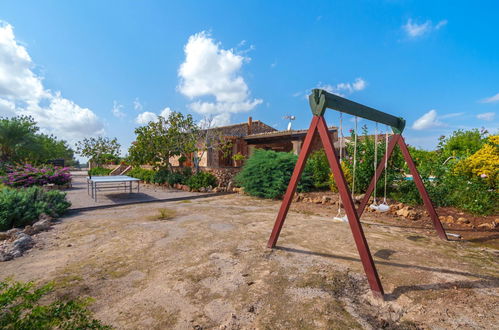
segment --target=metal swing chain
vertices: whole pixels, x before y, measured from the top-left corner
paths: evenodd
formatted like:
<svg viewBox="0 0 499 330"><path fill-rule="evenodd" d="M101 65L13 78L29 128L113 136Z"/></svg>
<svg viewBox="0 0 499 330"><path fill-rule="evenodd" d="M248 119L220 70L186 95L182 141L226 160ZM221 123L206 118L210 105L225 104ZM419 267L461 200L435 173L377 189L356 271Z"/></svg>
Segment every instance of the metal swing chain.
<svg viewBox="0 0 499 330"><path fill-rule="evenodd" d="M351 195L352 193L352 198L354 198L355 190L356 167L357 163L357 141L358 133L357 135L358 123L358 117L355 117L354 145L353 165L352 178L352 188Z"/></svg>
<svg viewBox="0 0 499 330"><path fill-rule="evenodd" d="M387 169L388 161L388 156L387 152L388 144L388 125L386 126L385 139L385 158L384 169L385 173L384 182L384 199L383 203L386 204L387 204L386 195L387 197L387 175L388 167Z"/></svg>
<svg viewBox="0 0 499 330"><path fill-rule="evenodd" d="M375 126L374 145L374 176L376 179L377 169L377 144L378 128L378 124L377 121ZM374 205L377 205L376 200L376 184L374 188L374 195L373 193L374 202L373 200Z"/></svg>
<svg viewBox="0 0 499 330"><path fill-rule="evenodd" d="M343 147L342 149L343 132L343 123L342 125L343 119L342 112L340 112L339 129L339 138L340 136L339 143L339 148L340 150L339 155L339 159L340 169L341 167L342 161ZM341 198L338 192L338 209L337 213L336 218L340 218L341 214Z"/></svg>

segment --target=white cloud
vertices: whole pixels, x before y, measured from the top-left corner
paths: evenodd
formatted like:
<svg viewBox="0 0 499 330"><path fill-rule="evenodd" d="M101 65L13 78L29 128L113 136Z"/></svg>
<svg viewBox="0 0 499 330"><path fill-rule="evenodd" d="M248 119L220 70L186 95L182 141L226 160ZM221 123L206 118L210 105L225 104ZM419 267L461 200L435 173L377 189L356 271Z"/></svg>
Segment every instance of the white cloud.
<svg viewBox="0 0 499 330"><path fill-rule="evenodd" d="M141 113L136 117L135 122L138 124L145 125L152 121L156 121L157 120L157 116L155 113L146 111L146 112Z"/></svg>
<svg viewBox="0 0 499 330"><path fill-rule="evenodd" d="M161 111L160 116L164 117L166 119L169 117L172 112L172 109L168 107L166 107Z"/></svg>
<svg viewBox="0 0 499 330"><path fill-rule="evenodd" d="M150 122L152 121L154 122L158 120L158 115L155 113L146 111L141 113L136 117L135 122L138 124L142 125L146 125ZM170 107L166 107L160 112L159 116L161 116L165 118L168 118L173 111Z"/></svg>
<svg viewBox="0 0 499 330"><path fill-rule="evenodd" d="M34 64L25 47L16 40L12 25L0 22L0 115L6 116L21 115L30 115L34 117L42 131L73 142L85 136L104 134L103 125L99 118L90 109L81 107L70 100L63 98L60 92L55 92L45 89L42 82L43 78L33 72Z"/></svg>
<svg viewBox="0 0 499 330"><path fill-rule="evenodd" d="M429 33L434 30L438 30L445 26L448 22L447 20L443 20L439 21L436 25L433 25L431 21L429 20L419 24L411 19L408 19L407 23L402 26L403 29L406 33L409 38L415 38L423 36L425 34Z"/></svg>
<svg viewBox="0 0 499 330"><path fill-rule="evenodd" d="M207 32L200 32L189 37L188 41L184 48L185 60L180 66L178 73L180 80L178 90L190 99L195 101L188 105L193 111L203 114L211 114L230 122L230 114L250 111L263 102L261 99L251 99L249 89L244 79L240 74L241 66L251 58L237 54L231 49L227 50L220 48L220 43L216 43Z"/></svg>
<svg viewBox="0 0 499 330"><path fill-rule="evenodd" d="M319 84L317 88L323 89L331 93L341 96L345 96L345 94L351 94L355 92L360 91L365 89L367 85L367 83L364 79L359 77L354 80L354 82L340 83L336 85L328 85L330 84L323 85ZM308 95L305 96L308 97Z"/></svg>
<svg viewBox="0 0 499 330"><path fill-rule="evenodd" d="M432 109L419 118L413 123L412 128L416 130L422 130L440 126L444 125L437 119L437 111L433 109Z"/></svg>
<svg viewBox="0 0 499 330"><path fill-rule="evenodd" d="M483 103L492 103L499 102L499 93L496 94L490 97L484 99L479 102Z"/></svg>
<svg viewBox="0 0 499 330"><path fill-rule="evenodd" d="M121 110L123 109L123 105L119 104L117 101L113 101L113 107L111 111L114 117L115 116L117 118L123 118L127 115Z"/></svg>
<svg viewBox="0 0 499 330"><path fill-rule="evenodd" d="M482 113L477 115L476 118L482 120L489 121L493 121L495 118L495 113L493 112L489 112L485 113Z"/></svg>
<svg viewBox="0 0 499 330"><path fill-rule="evenodd" d="M139 100L140 99L136 98L135 99L133 102L134 109L137 111L141 111L143 110L143 106Z"/></svg>

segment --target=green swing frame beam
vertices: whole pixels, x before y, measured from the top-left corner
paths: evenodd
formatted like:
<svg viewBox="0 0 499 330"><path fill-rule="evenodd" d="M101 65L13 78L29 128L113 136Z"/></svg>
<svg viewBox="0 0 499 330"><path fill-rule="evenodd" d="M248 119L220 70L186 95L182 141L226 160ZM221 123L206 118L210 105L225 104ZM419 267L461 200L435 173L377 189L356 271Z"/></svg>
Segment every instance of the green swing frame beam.
<svg viewBox="0 0 499 330"><path fill-rule="evenodd" d="M401 134L405 128L406 122L403 118L394 116L375 109L355 102L341 97L337 95L328 92L322 89L313 89L311 94L309 96L309 102L313 115L319 116L323 116L326 109L327 108L370 120L390 126L395 134Z"/></svg>

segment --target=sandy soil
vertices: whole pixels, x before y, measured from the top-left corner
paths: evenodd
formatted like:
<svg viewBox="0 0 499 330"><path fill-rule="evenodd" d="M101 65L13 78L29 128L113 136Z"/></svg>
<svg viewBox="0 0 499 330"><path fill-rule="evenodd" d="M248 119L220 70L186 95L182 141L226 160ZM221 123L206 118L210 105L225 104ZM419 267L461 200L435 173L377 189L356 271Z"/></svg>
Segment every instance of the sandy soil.
<svg viewBox="0 0 499 330"><path fill-rule="evenodd" d="M50 231L38 234L36 246L23 257L0 264L0 278L14 276L16 280L57 281L57 295L94 297L95 301L91 307L96 317L117 328L130 329L248 329L441 328L491 329L499 325L499 283L498 250L478 246L474 243L459 241L443 242L427 229L410 228L383 224L365 224L364 228L387 295L385 303L372 298L347 224L332 222L329 217L308 212L290 212L276 250L267 249L266 245L279 205L278 201L261 200L239 195L229 195L192 201L131 205L83 212L66 216ZM167 208L178 213L172 220L153 220L159 208ZM373 215L368 213L363 219L374 223Z"/></svg>

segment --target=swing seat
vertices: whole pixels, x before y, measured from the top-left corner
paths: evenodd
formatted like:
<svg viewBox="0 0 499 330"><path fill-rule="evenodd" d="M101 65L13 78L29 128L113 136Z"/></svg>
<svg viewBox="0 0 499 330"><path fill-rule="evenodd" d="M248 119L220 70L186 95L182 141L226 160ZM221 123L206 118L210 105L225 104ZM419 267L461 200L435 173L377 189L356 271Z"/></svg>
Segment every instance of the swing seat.
<svg viewBox="0 0 499 330"><path fill-rule="evenodd" d="M348 219L346 215L342 217L337 216L332 219L335 221L340 222L344 222L344 223L348 222Z"/></svg>
<svg viewBox="0 0 499 330"><path fill-rule="evenodd" d="M382 212L386 212L390 210L390 206L384 203L381 204L377 206L377 211Z"/></svg>

